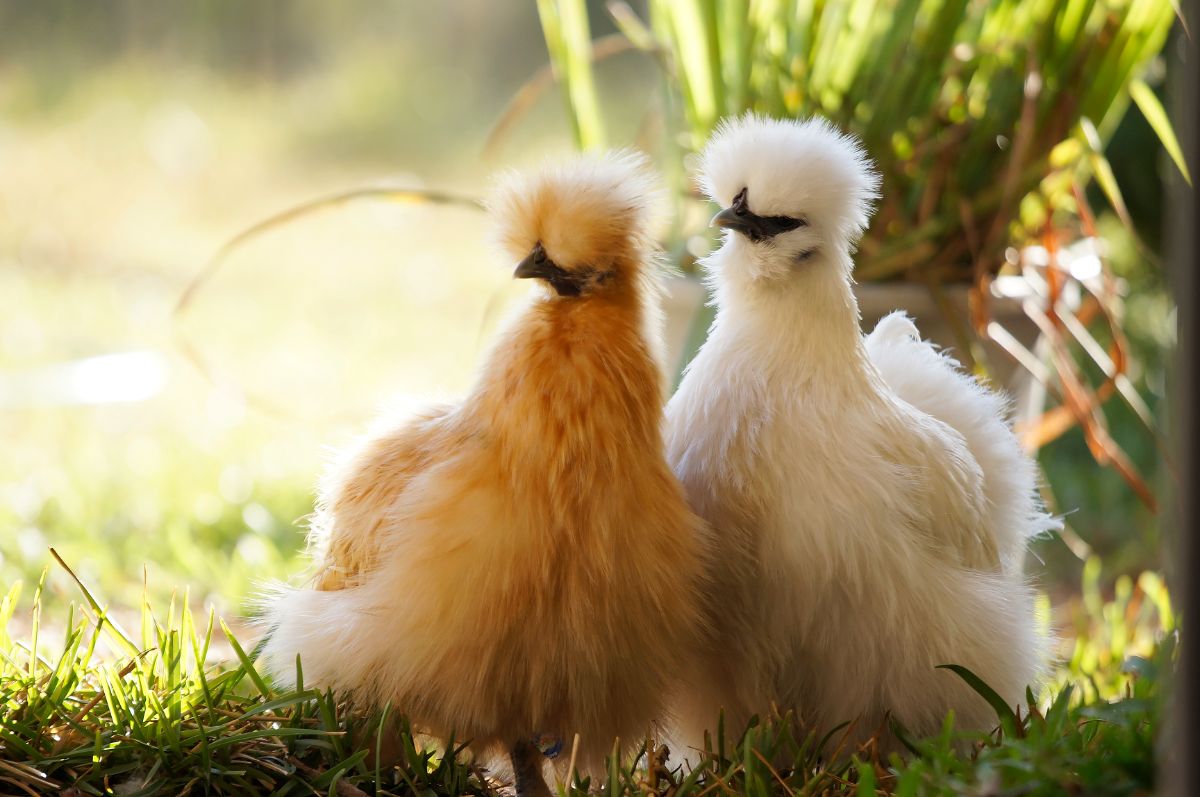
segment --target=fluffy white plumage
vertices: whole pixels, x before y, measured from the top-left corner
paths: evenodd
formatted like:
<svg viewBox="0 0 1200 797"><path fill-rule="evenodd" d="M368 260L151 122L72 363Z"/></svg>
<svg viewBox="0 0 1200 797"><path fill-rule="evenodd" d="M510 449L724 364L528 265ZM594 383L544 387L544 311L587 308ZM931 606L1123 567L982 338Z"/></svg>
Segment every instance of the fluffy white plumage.
<svg viewBox="0 0 1200 797"><path fill-rule="evenodd" d="M748 116L721 126L702 155L702 186L721 207L739 207L756 217L802 220L793 230L756 237L743 216L729 216L723 246L705 261L719 307L710 335L668 406L668 456L696 511L713 526L719 563L707 611L721 648L713 650L678 699L682 741L694 743L724 707L729 727L739 727L754 713L793 708L814 728L855 720L859 737L872 735L889 711L915 734L936 732L948 709L955 709L961 727L988 727L995 713L941 663L965 665L1015 705L1042 672L1048 643L1034 616L1033 596L1021 573L1027 538L1056 525L1038 504L1035 466L1021 451L1007 424L1004 400L980 386L924 341L904 314L892 314L864 339L852 286L851 251L867 224L879 181L859 144L821 120L799 123Z"/></svg>

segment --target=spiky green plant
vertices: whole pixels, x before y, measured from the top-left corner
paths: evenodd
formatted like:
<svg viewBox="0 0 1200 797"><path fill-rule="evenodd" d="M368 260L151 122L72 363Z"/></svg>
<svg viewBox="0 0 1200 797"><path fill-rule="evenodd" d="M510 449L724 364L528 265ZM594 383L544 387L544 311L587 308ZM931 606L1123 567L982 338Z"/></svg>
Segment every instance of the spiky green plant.
<svg viewBox="0 0 1200 797"><path fill-rule="evenodd" d="M1168 117L1144 77L1163 47L1176 15L1169 0L647 0L648 20L641 20L624 0L608 0L608 12L631 46L647 52L660 67L666 135L662 169L674 186L676 224L666 245L685 269L694 257L686 242L700 232L706 215L690 212L696 193L681 163L700 148L721 119L750 111L778 118L825 117L860 137L883 177L880 204L855 260L858 282L901 280L926 285L953 332L957 357L980 376L991 373L998 350L1045 385L1055 405L1026 430L1023 442L1035 449L1078 424L1097 463L1115 468L1146 507L1157 509L1152 488L1108 431L1103 405L1116 392L1155 436L1154 420L1124 372L1129 358L1121 325L1120 298L1113 289L1084 286L1080 313L1113 342L1108 352L1060 298L1064 282L1074 280L1057 256L1061 246L1096 234L1086 190L1094 181L1136 241L1128 210L1103 148L1132 102L1138 106L1185 179L1191 179ZM592 73L602 48L586 44L586 0L543 0L539 4L552 65L563 84L579 147L594 147L607 140ZM1025 307L1052 353L1037 356L991 316L988 283L1003 270L1043 269L1043 301ZM945 285L969 286L966 309L948 300ZM1032 242L1043 245L1041 263L1026 262L1021 254ZM710 316L695 326L690 350L700 346ZM1099 371L1107 381L1095 386L1086 374ZM604 53L617 51L605 38ZM569 35L562 21L575 21Z"/></svg>
<svg viewBox="0 0 1200 797"><path fill-rule="evenodd" d="M883 200L858 258L858 279L970 280L1001 268L1005 247L1040 232L1056 212L1062 225L1080 211L1078 189L1094 178L1124 218L1124 203L1102 149L1132 99L1140 108L1185 176L1188 172L1165 112L1141 76L1162 48L1175 15L1164 0L648 0L649 22L641 21L624 1L608 2L613 19L632 44L656 58L669 96L667 107L681 112L668 122L671 143L681 142L685 151L698 151L721 118L751 111L785 119L821 115L858 134L883 174ZM607 140L587 49L585 0L542 0L539 4L551 60L563 84L578 145L592 148Z"/></svg>

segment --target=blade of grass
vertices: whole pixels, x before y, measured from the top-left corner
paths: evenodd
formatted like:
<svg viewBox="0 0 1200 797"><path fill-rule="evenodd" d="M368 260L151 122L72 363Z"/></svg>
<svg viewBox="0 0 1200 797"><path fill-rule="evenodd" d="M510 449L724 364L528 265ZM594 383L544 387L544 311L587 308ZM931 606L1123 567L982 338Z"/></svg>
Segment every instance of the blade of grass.
<svg viewBox="0 0 1200 797"><path fill-rule="evenodd" d="M1163 107L1152 89L1142 79L1135 79L1130 83L1129 94L1159 139L1164 149L1171 158L1189 186L1192 184L1189 170L1172 125Z"/></svg>
<svg viewBox="0 0 1200 797"><path fill-rule="evenodd" d="M564 88L577 145L584 150L603 149L605 136L594 79L591 61L592 46L585 0L538 0L537 5L551 60Z"/></svg>
<svg viewBox="0 0 1200 797"><path fill-rule="evenodd" d="M511 131L532 108L545 92L555 81L555 69L548 63L542 67L518 89L509 101L489 133L482 149L482 158L486 161L493 160L502 144ZM628 33L614 33L591 42L590 57L593 64L624 52L643 48L629 38Z"/></svg>
<svg viewBox="0 0 1200 797"><path fill-rule="evenodd" d="M234 651L241 665L242 671L248 676L265 699L270 700L273 694L263 678L259 674L237 639L222 618L220 625L227 639Z"/></svg>
<svg viewBox="0 0 1200 797"><path fill-rule="evenodd" d="M141 656L141 651L115 621L108 617L106 611L94 597L90 590L67 564L52 546L49 550L52 556L74 581L90 607L97 617L103 621L110 633L127 654L135 658Z"/></svg>
<svg viewBox="0 0 1200 797"><path fill-rule="evenodd" d="M996 713L1006 733L1019 736L1023 734L1023 728L1012 707L991 687L968 668L955 664L936 665L938 669L945 669L951 671L960 678L978 694L987 701Z"/></svg>

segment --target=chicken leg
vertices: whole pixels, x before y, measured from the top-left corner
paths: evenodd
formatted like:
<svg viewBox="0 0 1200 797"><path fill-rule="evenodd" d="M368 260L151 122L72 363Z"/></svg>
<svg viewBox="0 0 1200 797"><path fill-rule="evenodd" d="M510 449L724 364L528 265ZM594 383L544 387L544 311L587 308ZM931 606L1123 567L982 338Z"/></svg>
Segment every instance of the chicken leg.
<svg viewBox="0 0 1200 797"><path fill-rule="evenodd" d="M542 773L542 763L543 755L530 741L523 739L515 743L510 754L515 779L516 797L551 797L551 792Z"/></svg>

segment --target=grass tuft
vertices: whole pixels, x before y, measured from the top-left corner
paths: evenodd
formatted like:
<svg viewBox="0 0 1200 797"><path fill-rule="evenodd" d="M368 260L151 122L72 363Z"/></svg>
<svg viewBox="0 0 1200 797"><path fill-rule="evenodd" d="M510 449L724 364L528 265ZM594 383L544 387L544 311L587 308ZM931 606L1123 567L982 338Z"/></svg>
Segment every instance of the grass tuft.
<svg viewBox="0 0 1200 797"><path fill-rule="evenodd" d="M63 640L48 655L46 639L39 639L41 582L34 597L31 642L27 645L6 636L21 588L14 584L0 606L0 794L126 795L492 795L506 786L468 759L465 745L450 739L443 749L432 747L390 708L369 716L354 713L329 693L303 687L279 692L257 672L251 655L225 624L212 618L200 630L186 604L158 615L143 601L141 647L107 619L103 606L61 560L85 598L78 615L72 607ZM911 751L911 755L882 754L877 737L848 750L849 723L820 738L803 731L790 713L754 720L734 738L721 719L692 770L673 764L670 750L648 739L633 757L612 756L602 777L575 777L558 787L560 794L653 795L942 795L976 793L1125 795L1151 792L1156 787L1155 738L1160 725L1163 684L1174 670L1178 633L1162 580L1152 573L1118 588L1113 600L1104 601L1085 582L1086 613L1078 618L1075 655L1063 665L1054 687L1014 712L970 671L948 666L997 708L997 727L990 733L959 733L950 713L939 736L913 740L893 723L890 729ZM235 654L232 663L213 667L206 661L218 621Z"/></svg>

